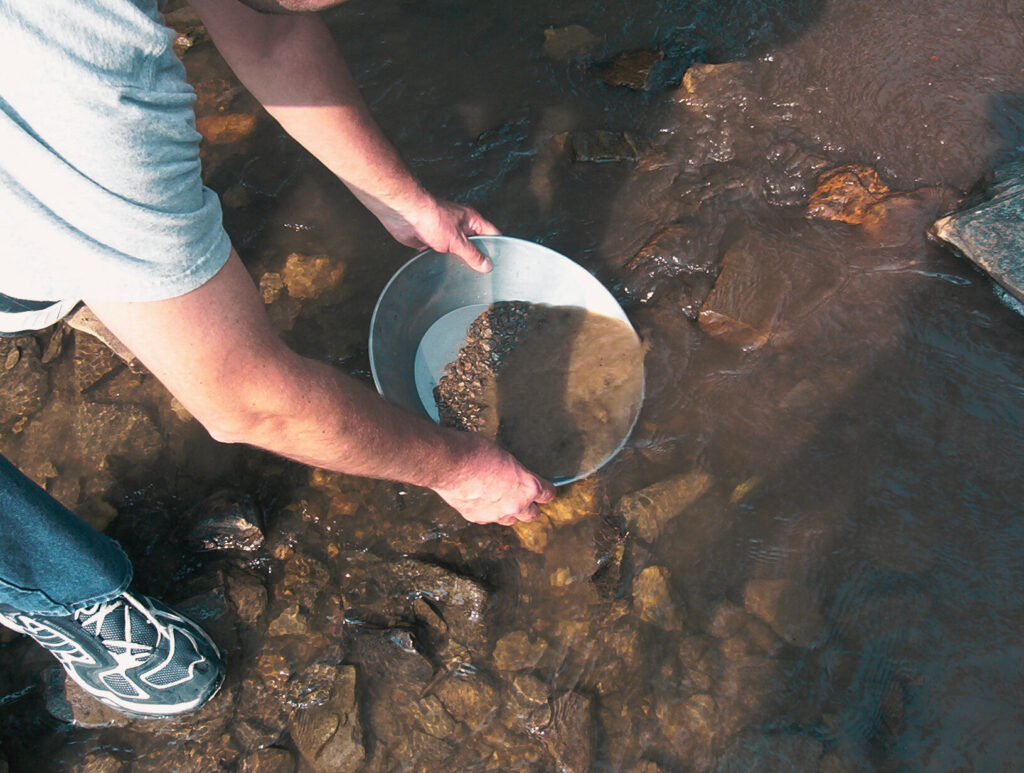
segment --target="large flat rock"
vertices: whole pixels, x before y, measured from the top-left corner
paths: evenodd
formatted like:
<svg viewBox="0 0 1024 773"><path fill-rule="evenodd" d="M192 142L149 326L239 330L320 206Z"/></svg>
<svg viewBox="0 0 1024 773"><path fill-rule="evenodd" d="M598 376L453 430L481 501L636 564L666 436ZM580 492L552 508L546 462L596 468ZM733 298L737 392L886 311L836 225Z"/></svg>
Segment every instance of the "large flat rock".
<svg viewBox="0 0 1024 773"><path fill-rule="evenodd" d="M980 267L1019 301L1024 302L1024 161L1018 161L998 170L988 192L989 198L984 202L936 221L932 228L933 233Z"/></svg>

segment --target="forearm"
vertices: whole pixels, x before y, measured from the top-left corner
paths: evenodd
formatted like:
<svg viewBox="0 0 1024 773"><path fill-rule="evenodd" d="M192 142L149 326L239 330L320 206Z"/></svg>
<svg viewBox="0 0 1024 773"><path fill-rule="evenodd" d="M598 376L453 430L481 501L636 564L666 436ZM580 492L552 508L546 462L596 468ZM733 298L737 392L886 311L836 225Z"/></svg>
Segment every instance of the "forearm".
<svg viewBox="0 0 1024 773"><path fill-rule="evenodd" d="M233 402L217 400L200 408L204 423L217 440L250 444L311 465L343 473L404 482L433 489L444 488L466 463L467 450L459 437L424 419L409 414L378 396L354 379L329 366L288 352L281 354L274 367L257 379L240 385L241 392Z"/></svg>
<svg viewBox="0 0 1024 773"><path fill-rule="evenodd" d="M338 176L367 207L383 218L391 211L422 206L433 201L419 185L374 121L329 31L317 15L269 16L252 11L233 0L193 0L193 5L204 21L218 49L240 80L285 130Z"/></svg>

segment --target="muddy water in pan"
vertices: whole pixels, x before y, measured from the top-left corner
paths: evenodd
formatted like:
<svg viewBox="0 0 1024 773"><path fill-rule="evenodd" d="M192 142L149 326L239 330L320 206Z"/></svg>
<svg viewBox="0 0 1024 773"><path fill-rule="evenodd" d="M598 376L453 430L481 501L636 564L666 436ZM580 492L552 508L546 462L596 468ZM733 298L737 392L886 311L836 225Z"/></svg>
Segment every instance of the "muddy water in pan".
<svg viewBox="0 0 1024 773"><path fill-rule="evenodd" d="M443 425L481 433L514 454L531 470L557 483L565 483L594 471L621 447L636 419L643 395L643 348L634 331L626 323L576 307L555 307L519 302L501 302L485 308L469 326L465 341L454 361L447 363L433 395Z"/></svg>
<svg viewBox="0 0 1024 773"><path fill-rule="evenodd" d="M495 770L720 771L1014 770L1022 757L1022 713L1024 326L983 277L923 235L934 216L967 196L977 179L1022 141L1024 3L1007 1L769 2L368 3L354 0L326 15L377 117L429 189L474 204L507 233L540 241L581 262L619 295L647 346L645 407L627 447L597 475L566 487L541 521L516 531L467 525L426 492L303 469L249 450L217 446L148 376L130 371L78 334L2 343L0 449L65 502L121 540L134 559L138 584L198 614L229 653L229 678L219 699L192 720L127 724L64 702L46 656L16 637L3 638L0 711L3 751L12 769L155 770ZM375 297L407 257L335 182L256 109L200 35L183 57L199 92L208 182L223 196L227 225L285 339L298 350L366 378L365 336ZM806 217L818 176L847 163L873 167L886 187L845 222ZM251 523L233 544L208 521Z"/></svg>

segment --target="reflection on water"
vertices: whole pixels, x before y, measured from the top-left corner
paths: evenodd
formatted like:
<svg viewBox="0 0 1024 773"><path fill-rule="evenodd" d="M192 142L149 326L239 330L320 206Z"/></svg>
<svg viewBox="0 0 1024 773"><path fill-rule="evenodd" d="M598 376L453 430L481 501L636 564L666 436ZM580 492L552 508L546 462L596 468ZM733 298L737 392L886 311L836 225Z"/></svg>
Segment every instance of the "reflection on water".
<svg viewBox="0 0 1024 773"><path fill-rule="evenodd" d="M37 680L46 656L5 637L0 673L3 752L16 770L47 760L69 769L232 769L309 754L310 706L335 706L355 676L366 770L782 770L1012 770L1024 753L1020 699L1024 529L1020 459L1024 458L1024 322L998 302L987 279L922 236L936 209L957 198L1022 139L1024 4L1016 0L794 3L631 2L373 4L353 0L328 16L378 117L429 189L470 201L510 234L535 239L575 258L621 294L649 350L644 412L627 448L598 475L564 489L540 522L518 532L465 525L424 492L309 471L247 450L218 447L144 375L133 374L77 336L51 351L47 335L24 341L3 360L46 399L3 422L0 450L127 545L143 590L193 604L229 651L231 676L218 703L191 724L71 728L50 718ZM326 255L346 268L339 289L301 302L283 293L268 307L291 346L365 376L365 333L378 291L407 257L333 180L261 115L250 137L205 149L209 181L224 197L228 228L255 277L281 272L289 254ZM182 542L189 509L225 485L255 494L266 514L266 543L256 556L194 554ZM864 225L807 220L804 209L819 173L846 163L871 164L893 191L931 190L903 198ZM561 133L598 129L629 133L640 160L589 164L570 160ZM588 66L640 48L663 50L645 92L605 84ZM194 79L228 78L209 112L251 111L208 46L200 43L185 56ZM718 305L761 334L730 340L693 321L714 276ZM545 29L584 26L597 42L569 61L544 56ZM651 247L653 237L671 225L676 238Z"/></svg>

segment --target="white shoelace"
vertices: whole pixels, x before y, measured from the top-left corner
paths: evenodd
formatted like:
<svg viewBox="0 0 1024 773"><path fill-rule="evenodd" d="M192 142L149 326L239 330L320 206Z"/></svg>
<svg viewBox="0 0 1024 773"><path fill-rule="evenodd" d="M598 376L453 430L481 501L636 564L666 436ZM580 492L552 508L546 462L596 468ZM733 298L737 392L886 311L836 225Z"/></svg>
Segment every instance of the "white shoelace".
<svg viewBox="0 0 1024 773"><path fill-rule="evenodd" d="M126 667L133 667L144 662L152 651L153 646L131 641L131 620L129 612L123 609L119 603L122 599L137 610L157 631L157 644L161 637L171 639L171 633L165 625L159 622L148 608L127 592L120 597L75 611L74 619L85 628L95 625L94 632L98 637L106 619L111 613L120 612L125 615L124 628L124 640L104 639L105 646L124 648L122 653L111 652L118 663Z"/></svg>

